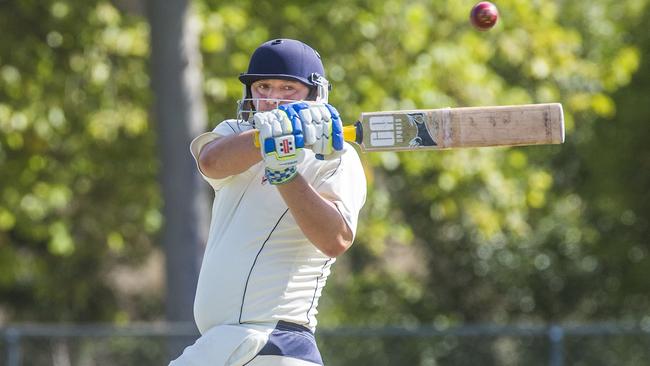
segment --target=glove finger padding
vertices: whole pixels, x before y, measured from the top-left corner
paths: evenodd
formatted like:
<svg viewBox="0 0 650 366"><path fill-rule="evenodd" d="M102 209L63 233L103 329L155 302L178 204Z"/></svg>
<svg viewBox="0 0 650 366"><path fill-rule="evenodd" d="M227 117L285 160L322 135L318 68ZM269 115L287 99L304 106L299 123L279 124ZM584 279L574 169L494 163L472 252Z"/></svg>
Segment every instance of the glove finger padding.
<svg viewBox="0 0 650 366"><path fill-rule="evenodd" d="M330 112L332 124L332 146L333 150L338 151L343 150L344 142L343 130L342 123L340 116L338 112L334 107L329 104L325 104L325 106L328 110Z"/></svg>
<svg viewBox="0 0 650 366"><path fill-rule="evenodd" d="M274 133L274 136L285 135L293 133L293 123L287 114L288 113L278 109L276 109L270 112L275 116L275 120L276 120L280 128L280 132L276 134ZM275 132L275 128L274 131Z"/></svg>
<svg viewBox="0 0 650 366"><path fill-rule="evenodd" d="M291 125L293 135L296 137L296 141L297 147L301 148L305 146L304 135L304 125L299 115L301 108L307 108L307 104L303 102L295 103L281 105L276 109L277 113L281 113L286 115L288 120Z"/></svg>
<svg viewBox="0 0 650 366"><path fill-rule="evenodd" d="M271 125L269 119L269 115L266 113L257 113L252 117L254 118L255 128L260 132L258 137L260 142L260 146L263 146L266 139L273 136Z"/></svg>
<svg viewBox="0 0 650 366"><path fill-rule="evenodd" d="M338 152L343 150L343 142L342 123L338 112L335 108L328 104L297 102L280 106L279 109L285 111L295 128L300 128L302 132L301 137L304 139L302 143L313 151L318 159L337 157L339 156Z"/></svg>
<svg viewBox="0 0 650 366"><path fill-rule="evenodd" d="M319 112L322 117L322 122L320 126L320 130L316 134L321 138L314 145L312 149L316 153L316 157L321 160L325 158L335 158L339 156L343 148L343 138L341 121L337 110L329 104L319 105Z"/></svg>
<svg viewBox="0 0 650 366"><path fill-rule="evenodd" d="M316 140L316 132L315 127L313 121L312 114L309 109L303 109L299 111L299 116L302 123L304 142L305 146L309 146L314 144Z"/></svg>

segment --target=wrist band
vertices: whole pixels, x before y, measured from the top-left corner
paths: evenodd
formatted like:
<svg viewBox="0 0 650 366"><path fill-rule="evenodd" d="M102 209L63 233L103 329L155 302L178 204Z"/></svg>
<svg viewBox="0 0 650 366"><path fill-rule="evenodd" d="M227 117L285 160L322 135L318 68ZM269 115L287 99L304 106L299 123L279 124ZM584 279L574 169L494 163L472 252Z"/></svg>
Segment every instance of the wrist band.
<svg viewBox="0 0 650 366"><path fill-rule="evenodd" d="M270 184L277 185L287 183L293 179L297 176L298 172L297 168L295 166L284 170L277 171L275 170L271 170L267 168L265 170L265 175L268 180Z"/></svg>

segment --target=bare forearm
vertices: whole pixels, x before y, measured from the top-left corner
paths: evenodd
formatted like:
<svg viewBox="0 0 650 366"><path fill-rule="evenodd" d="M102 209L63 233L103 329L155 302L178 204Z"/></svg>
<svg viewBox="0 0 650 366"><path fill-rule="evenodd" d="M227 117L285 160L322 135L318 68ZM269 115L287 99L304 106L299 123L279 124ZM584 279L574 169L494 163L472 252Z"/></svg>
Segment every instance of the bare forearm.
<svg viewBox="0 0 650 366"><path fill-rule="evenodd" d="M199 166L204 175L210 178L216 179L220 179L243 172L261 160L260 150L253 143L253 138L254 131L250 130L240 134L222 137L215 140L205 145L199 155Z"/></svg>
<svg viewBox="0 0 650 366"><path fill-rule="evenodd" d="M351 231L334 203L330 202L313 189L302 176L298 176L288 183L277 186L278 190L289 208L297 223L307 238L319 249L325 254L331 257L335 257L346 251L352 243L353 236Z"/></svg>

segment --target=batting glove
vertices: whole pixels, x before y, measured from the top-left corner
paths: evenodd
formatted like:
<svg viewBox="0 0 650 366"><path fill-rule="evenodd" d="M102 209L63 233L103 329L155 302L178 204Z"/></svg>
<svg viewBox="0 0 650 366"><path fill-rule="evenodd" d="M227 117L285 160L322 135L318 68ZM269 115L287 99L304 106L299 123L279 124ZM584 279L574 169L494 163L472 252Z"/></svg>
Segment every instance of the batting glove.
<svg viewBox="0 0 650 366"><path fill-rule="evenodd" d="M328 104L316 103L297 102L279 106L279 109L285 111L289 118L293 121L295 125L301 124L304 140L304 146L311 149L316 154L316 158L322 160L326 157L330 158L338 156L343 149L344 140L342 130L342 123L338 111L332 106Z"/></svg>
<svg viewBox="0 0 650 366"><path fill-rule="evenodd" d="M294 178L297 174L297 165L304 159L302 126L289 119L286 113L278 109L268 112L259 112L254 115L255 128L259 130L259 139L261 152L265 165L265 175L270 183L276 185L288 182Z"/></svg>

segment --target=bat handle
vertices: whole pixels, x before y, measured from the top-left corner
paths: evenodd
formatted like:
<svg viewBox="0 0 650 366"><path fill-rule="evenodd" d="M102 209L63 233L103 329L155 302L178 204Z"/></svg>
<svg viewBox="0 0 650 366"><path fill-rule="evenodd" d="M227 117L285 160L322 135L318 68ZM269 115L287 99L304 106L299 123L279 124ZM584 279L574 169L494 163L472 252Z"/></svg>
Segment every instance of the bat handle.
<svg viewBox="0 0 650 366"><path fill-rule="evenodd" d="M255 130L254 132L253 139L253 143L256 148L260 148L259 135L259 130Z"/></svg>
<svg viewBox="0 0 650 366"><path fill-rule="evenodd" d="M345 141L354 142L360 145L363 139L363 128L360 121L357 121L354 125L348 126L343 126L343 133ZM255 147L260 148L259 137L259 131L256 130L254 133L253 142Z"/></svg>
<svg viewBox="0 0 650 366"><path fill-rule="evenodd" d="M351 142L354 142L360 145L363 140L363 128L361 122L357 121L354 125L348 126L343 127L344 140Z"/></svg>

